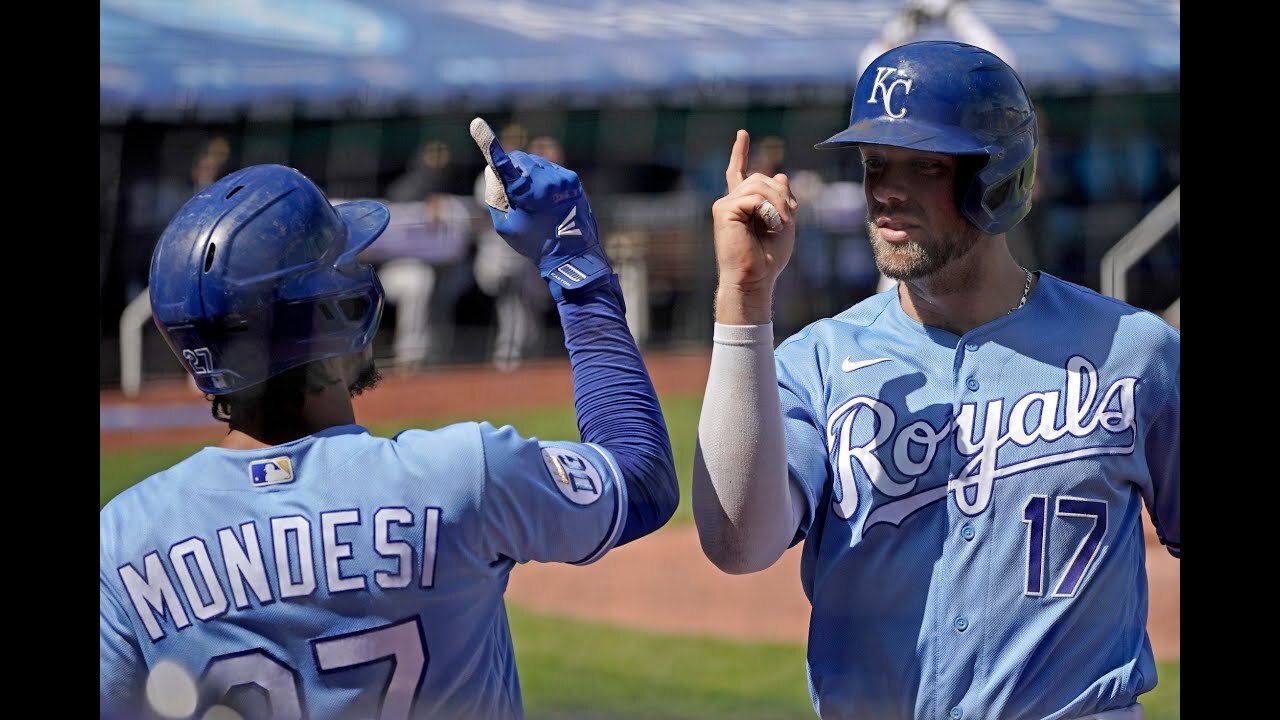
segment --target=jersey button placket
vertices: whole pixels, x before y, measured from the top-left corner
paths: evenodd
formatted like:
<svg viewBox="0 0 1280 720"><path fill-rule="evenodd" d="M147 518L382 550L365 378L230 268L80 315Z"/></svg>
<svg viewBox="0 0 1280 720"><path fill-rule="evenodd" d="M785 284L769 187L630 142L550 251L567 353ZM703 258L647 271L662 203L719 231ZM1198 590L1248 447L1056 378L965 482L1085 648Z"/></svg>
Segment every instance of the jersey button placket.
<svg viewBox="0 0 1280 720"><path fill-rule="evenodd" d="M974 621L971 615L973 608L958 598L969 596L969 587L986 587L988 583L982 578L989 563L982 561L980 543L974 542L979 527L985 527L983 516L970 516L963 512L954 497L960 488L951 488L946 495L946 534L948 541L944 546L947 581L957 600L940 604L934 619L938 643L951 661L942 663L935 674L937 682L943 685L966 682L962 668L973 668L977 662L982 640L971 627ZM974 394L980 387L978 380L989 358L981 358L974 350L984 350L980 344L966 339L956 348L953 372L953 417L959 417L975 400ZM952 478L962 477L971 458L963 453L956 443L947 443L949 459L948 476ZM945 692L939 699L936 712L951 718L962 717L961 697L947 697Z"/></svg>
<svg viewBox="0 0 1280 720"><path fill-rule="evenodd" d="M957 706L950 709L948 715L951 720L960 720L963 716L963 711L961 707Z"/></svg>

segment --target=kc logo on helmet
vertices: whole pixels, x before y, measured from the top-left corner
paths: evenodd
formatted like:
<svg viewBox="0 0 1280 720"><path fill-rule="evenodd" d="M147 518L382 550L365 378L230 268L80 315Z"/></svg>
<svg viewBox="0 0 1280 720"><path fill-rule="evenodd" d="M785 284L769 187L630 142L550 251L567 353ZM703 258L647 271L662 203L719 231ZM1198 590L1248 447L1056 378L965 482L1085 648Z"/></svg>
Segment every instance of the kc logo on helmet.
<svg viewBox="0 0 1280 720"><path fill-rule="evenodd" d="M895 118L902 118L906 113L906 108L902 107L895 113L892 106L893 94L900 85L904 92L904 96L910 93L913 81L912 79L899 77L886 85L886 81L889 77L897 72L897 68L891 67L877 67L876 72L876 77L870 96L867 101L868 104L877 104L877 96L880 96L883 100L886 115Z"/></svg>

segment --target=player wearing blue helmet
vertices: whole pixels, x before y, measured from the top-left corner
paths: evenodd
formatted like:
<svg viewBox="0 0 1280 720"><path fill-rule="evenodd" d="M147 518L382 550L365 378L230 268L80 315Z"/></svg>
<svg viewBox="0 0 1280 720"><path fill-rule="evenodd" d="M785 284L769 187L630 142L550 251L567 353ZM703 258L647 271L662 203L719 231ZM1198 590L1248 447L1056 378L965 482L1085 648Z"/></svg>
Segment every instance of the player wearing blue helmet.
<svg viewBox="0 0 1280 720"><path fill-rule="evenodd" d="M1004 234L1028 213L1035 170L1037 134L1033 105L1016 73L995 55L967 44L929 41L894 48L873 61L857 83L848 127L817 147L855 149L863 164L870 241L878 269L898 283L830 318L818 320L774 348L771 310L774 285L793 251L796 203L785 175L743 177L749 137L739 130L726 173L728 193L713 205L715 250L719 272L711 369L702 407L694 469L693 508L703 550L725 572L746 573L769 567L791 546L802 541L801 582L812 605L806 665L812 701L819 717L876 720L1141 718L1139 696L1156 686L1156 668L1146 630L1147 600L1143 505L1170 554L1180 555L1179 333L1154 314L1017 264Z"/></svg>
<svg viewBox="0 0 1280 720"><path fill-rule="evenodd" d="M666 523L676 508L678 492L671 449L659 403L626 321L621 290L599 243L595 219L576 174L534 155L504 151L483 119L475 119L471 131L489 165L487 195L495 228L511 245L538 265L558 305L573 374L580 441L541 440L477 421L377 438L356 423L351 397L378 382L369 347L382 315L383 291L373 270L356 258L387 227L388 211L375 201L332 204L312 181L287 166L261 165L235 171L196 194L172 219L153 253L149 293L157 327L230 429L224 440L138 483L107 503L100 515L100 705L103 718L198 717L285 718L519 718L524 710L502 595L513 567L529 560L586 564Z"/></svg>

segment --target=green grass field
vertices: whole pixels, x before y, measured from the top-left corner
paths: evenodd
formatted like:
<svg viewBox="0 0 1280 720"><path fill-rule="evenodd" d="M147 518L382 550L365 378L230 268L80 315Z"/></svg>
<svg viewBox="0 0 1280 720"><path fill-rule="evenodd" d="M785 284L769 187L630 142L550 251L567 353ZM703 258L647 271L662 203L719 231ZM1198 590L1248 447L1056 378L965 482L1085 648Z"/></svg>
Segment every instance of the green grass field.
<svg viewBox="0 0 1280 720"><path fill-rule="evenodd" d="M804 648L800 645L750 643L643 632L537 615L509 605L509 614L529 720L725 720L813 720L815 715L809 700L804 671ZM1145 720L1176 720L1180 718L1179 663L1158 663L1159 683L1157 689L1141 697Z"/></svg>
<svg viewBox="0 0 1280 720"><path fill-rule="evenodd" d="M802 645L751 643L645 632L532 613L516 606L508 606L527 714L530 720L766 720L813 719L804 670L804 649ZM196 451L200 445L184 445L158 449L100 452L100 499L102 505L126 487ZM691 522L690 485L695 433L700 403L699 396L675 396L662 399L681 485L681 504L673 522ZM497 425L510 424L527 437L576 440L578 436L571 406L536 412L497 414L484 418ZM1146 720L1177 720L1180 716L1180 663L1160 663L1158 689L1142 697ZM436 427L452 421L477 418L445 417L390 424L370 424L371 433L388 436L408 427Z"/></svg>

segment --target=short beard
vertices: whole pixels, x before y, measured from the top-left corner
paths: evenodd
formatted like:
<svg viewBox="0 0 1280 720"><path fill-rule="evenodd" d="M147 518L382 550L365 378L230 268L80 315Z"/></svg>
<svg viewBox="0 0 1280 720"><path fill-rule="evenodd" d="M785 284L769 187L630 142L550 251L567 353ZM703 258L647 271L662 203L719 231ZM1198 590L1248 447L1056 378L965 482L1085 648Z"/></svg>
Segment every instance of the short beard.
<svg viewBox="0 0 1280 720"><path fill-rule="evenodd" d="M966 223L962 231L939 241L923 244L913 240L901 245L893 245L878 238L878 229L872 221L867 220L868 236L877 269L886 277L896 280L912 280L933 275L953 260L964 257L977 245L981 234L978 229Z"/></svg>
<svg viewBox="0 0 1280 720"><path fill-rule="evenodd" d="M364 368L362 368L358 376L349 387L349 392L351 397L355 397L375 388L384 378L371 357Z"/></svg>

